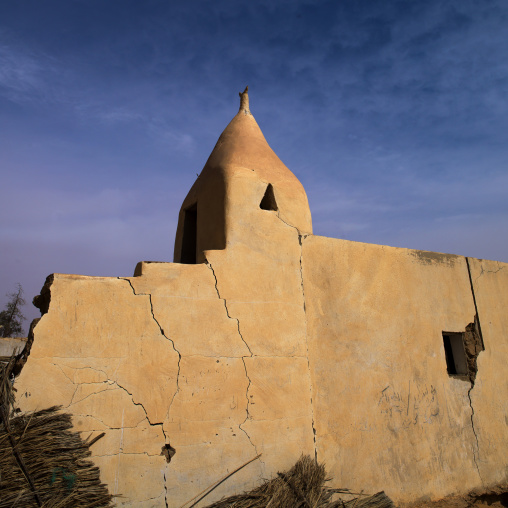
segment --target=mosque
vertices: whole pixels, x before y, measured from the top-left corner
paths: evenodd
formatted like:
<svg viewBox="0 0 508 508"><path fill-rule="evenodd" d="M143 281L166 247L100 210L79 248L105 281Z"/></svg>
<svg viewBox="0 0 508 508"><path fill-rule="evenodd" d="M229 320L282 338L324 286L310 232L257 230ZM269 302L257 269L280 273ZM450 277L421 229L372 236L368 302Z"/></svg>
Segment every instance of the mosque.
<svg viewBox="0 0 508 508"><path fill-rule="evenodd" d="M106 435L92 446L92 456L112 494L120 494L117 506L178 507L242 464L258 457L205 499L207 503L250 488L281 470L289 469L303 453L325 463L335 486L373 493L383 489L399 506L421 499L434 499L505 482L508 474L508 264L454 255L367 244L313 235L310 209L303 186L269 146L250 111L247 90L241 94L240 109L221 136L180 209L173 262L139 262L132 277L97 277L51 274L36 301L43 317L31 328L31 353L16 383L18 406L28 411L61 404L72 415L75 428L85 436Z"/></svg>

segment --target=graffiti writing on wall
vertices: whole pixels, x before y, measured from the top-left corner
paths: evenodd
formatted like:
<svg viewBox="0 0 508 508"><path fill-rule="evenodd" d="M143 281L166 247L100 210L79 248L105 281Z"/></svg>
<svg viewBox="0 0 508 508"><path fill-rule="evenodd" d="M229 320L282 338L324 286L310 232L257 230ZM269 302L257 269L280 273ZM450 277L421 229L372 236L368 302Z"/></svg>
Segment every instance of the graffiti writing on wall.
<svg viewBox="0 0 508 508"><path fill-rule="evenodd" d="M378 406L381 412L390 421L390 425L396 428L407 428L412 425L425 424L430 424L438 417L440 412L437 391L433 385L427 386L428 385L421 386L410 382L409 380L407 389L402 390L398 390L389 385L382 390L378 401Z"/></svg>

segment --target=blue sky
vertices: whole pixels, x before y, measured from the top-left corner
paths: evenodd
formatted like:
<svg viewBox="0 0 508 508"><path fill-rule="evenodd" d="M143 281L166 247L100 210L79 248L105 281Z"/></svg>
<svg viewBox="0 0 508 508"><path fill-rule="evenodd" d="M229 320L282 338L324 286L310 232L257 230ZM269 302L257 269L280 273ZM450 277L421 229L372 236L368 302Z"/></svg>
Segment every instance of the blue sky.
<svg viewBox="0 0 508 508"><path fill-rule="evenodd" d="M302 182L309 197L315 234L366 242L460 254L508 262L508 2L504 0L397 0L373 1L228 0L179 2L164 0L0 0L0 161L2 200L0 211L0 307L18 282L23 285L28 301L39 292L47 275L54 272L130 277L138 260L171 261L178 208L224 128L238 110L238 92L249 84L251 110L273 149ZM31 319L39 314L28 303L24 313Z"/></svg>

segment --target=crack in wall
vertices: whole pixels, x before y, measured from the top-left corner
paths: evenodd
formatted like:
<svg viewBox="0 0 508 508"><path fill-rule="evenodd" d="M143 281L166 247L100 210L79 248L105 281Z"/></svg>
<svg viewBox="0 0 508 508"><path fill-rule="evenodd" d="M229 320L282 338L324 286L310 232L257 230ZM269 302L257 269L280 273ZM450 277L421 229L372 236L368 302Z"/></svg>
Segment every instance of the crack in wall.
<svg viewBox="0 0 508 508"><path fill-rule="evenodd" d="M477 435L474 423L474 414L475 414L471 396L471 392L474 387L474 380L471 380L471 386L468 391L469 404L471 411L471 425L473 433L475 437L476 445L476 451L473 445L473 460L481 482L484 484L480 471L478 462L480 454L478 434ZM485 350L485 347L483 337L478 310L476 298L470 265L468 257L465 257L468 274L475 311L475 320L474 320L477 331L481 341L482 350ZM483 273L483 265L482 270L476 281Z"/></svg>
<svg viewBox="0 0 508 508"><path fill-rule="evenodd" d="M251 384L251 380L248 374L247 366L245 360L246 356L242 356L242 360L244 367L245 373L248 383L245 396L247 401L246 408L246 417L244 421L238 425L239 429L245 434L250 443L253 447L257 456L259 453L257 447L252 441L251 438L247 432L242 426L251 418L249 410L250 403L249 396L249 391ZM238 333L241 339L247 348L250 354L248 357L254 357L253 353L248 344L241 333L239 319L231 317L228 309L226 299L221 297L218 285L218 280L215 272L210 262L206 259L206 264L212 273L215 281L215 288L219 299L223 301L227 317L236 320L237 324Z"/></svg>
<svg viewBox="0 0 508 508"><path fill-rule="evenodd" d="M167 415L168 415L174 400L176 396L180 391L179 382L181 363L182 356L180 352L176 347L175 342L169 337L165 334L163 329L159 322L155 316L152 298L152 294L140 293L141 294L136 293L135 289L130 280L126 278L119 277L120 280L125 280L130 286L135 296L148 296L149 300L152 317L159 329L161 333L161 335L171 343L174 350L178 356L178 360L176 382L176 390L172 398L168 408Z"/></svg>
<svg viewBox="0 0 508 508"><path fill-rule="evenodd" d="M70 401L66 408L68 408L74 404L74 399L79 388L79 386L72 382L76 386ZM83 398L82 400L84 400Z"/></svg>
<svg viewBox="0 0 508 508"><path fill-rule="evenodd" d="M117 427L111 426L106 423L94 415L89 414L73 413L73 417L76 418L82 417L83 418L89 417L97 421L109 430L137 429L138 425L146 419L144 418L134 426L129 426ZM92 432L94 431L101 432L105 429L100 428L98 429L88 429L85 431L78 431L81 432Z"/></svg>
<svg viewBox="0 0 508 508"><path fill-rule="evenodd" d="M466 265L467 267L471 290L475 311L475 315L476 319L478 332L482 345L483 350L485 350L485 346L482 331L479 317L477 304L472 277L471 270L468 257L465 257ZM482 275L483 271L482 272L476 280ZM483 270L483 266L482 269Z"/></svg>
<svg viewBox="0 0 508 508"><path fill-rule="evenodd" d="M76 384L73 380L69 378L69 377L63 370L61 366L52 362L49 364L56 366L62 373L72 384Z"/></svg>
<svg viewBox="0 0 508 508"><path fill-rule="evenodd" d="M81 370L86 370L88 369L105 374L107 378L107 373L101 369L98 369L94 367L90 366L75 367L73 366L67 365L63 365L66 367L72 369L76 371ZM85 358L87 357L83 357L81 358ZM120 358L124 358L126 357L122 357Z"/></svg>
<svg viewBox="0 0 508 508"><path fill-rule="evenodd" d="M484 483L479 467L478 463L479 459L479 443L478 436L475 429L474 422L474 410L471 397L471 392L474 387L474 384L472 384L468 391L468 395L469 403L471 411L471 425L473 433L475 437L476 445L476 452L474 446L472 447L473 455L473 460L478 474L481 481L482 485L484 485Z"/></svg>
<svg viewBox="0 0 508 508"><path fill-rule="evenodd" d="M178 360L176 382L176 390L171 400L166 413L166 418L168 417L172 406L175 399L180 390L179 381L181 369L181 364L182 356L180 352L176 347L175 342L170 337L166 336L162 327L155 315L152 298L152 294L141 294L149 297L151 313L153 319L159 328L162 336L171 342L173 349L178 355ZM165 470L163 475L164 481L164 489L165 493L164 496L166 507L168 507L168 501L167 497L168 495L167 480ZM162 433L163 433L165 441L168 445L170 443L169 439L165 432L163 422L160 424ZM128 279L122 279L128 282L135 296L138 296L130 280ZM152 426L144 407L142 406L148 421Z"/></svg>
<svg viewBox="0 0 508 508"><path fill-rule="evenodd" d="M245 434L250 443L253 447L257 456L259 453L257 447L253 442L251 438L247 432L242 426L251 418L249 410L250 403L249 396L249 391L251 384L251 380L249 376L247 371L247 367L245 361L245 357L242 357L243 365L244 365L245 373L248 383L246 390L246 395L245 393L247 403L246 406L246 417L244 421L238 425L239 429ZM262 460L259 461L264 464Z"/></svg>
<svg viewBox="0 0 508 508"><path fill-rule="evenodd" d="M163 423L164 422L158 422L152 423L144 406L142 402L135 402L133 394L129 392L126 388L122 386L116 381L112 381L112 384L116 385L119 388L123 390L130 396L132 401L134 405L139 406L142 408L145 414L145 417L150 426L160 426L162 427ZM163 427L162 428L162 431L165 436Z"/></svg>
<svg viewBox="0 0 508 508"><path fill-rule="evenodd" d="M110 379L106 380L101 383L75 383L71 381L75 385L79 386L82 384L104 384L106 383L111 386L115 385L118 389L122 390L128 394L131 398L132 402L135 406L141 406L146 417L141 420L134 426L124 426L122 422L122 427L112 427L110 426L95 415L90 415L76 414L73 416L77 417L80 416L85 417L89 416L89 417L93 418L104 425L106 427L111 430L115 430L132 429L136 428L145 418L150 426L155 427L160 425L165 438L166 434L164 433L163 422L158 422L152 423L145 408L141 402L136 402L131 392L117 382ZM94 395L104 392L108 390L102 390L98 392L89 393L87 396L77 402L80 402ZM69 404L66 408L70 407L73 404Z"/></svg>
<svg viewBox="0 0 508 508"><path fill-rule="evenodd" d="M235 320L237 323L238 334L250 353L251 358L253 354L248 344L245 340L240 330L240 324L238 318L234 318L230 316L229 311L227 307L227 303L225 298L221 298L220 293L218 287L218 282L217 277L213 268L210 262L206 259L206 264L211 271L213 275L215 282L215 287L218 298L223 301L227 317L230 319Z"/></svg>
<svg viewBox="0 0 508 508"><path fill-rule="evenodd" d="M142 403L135 402L133 395L124 387L119 384L115 381L108 379L104 381L95 383L76 383L67 375L59 365L53 364L59 368L67 379L74 385L77 386L69 405L63 407L66 409L73 405L73 399L79 386L84 385L91 385L93 384L102 385L106 384L110 386L114 385L118 388L126 392L130 397L134 405L141 406L146 417L144 418L134 426L125 426L122 419L122 427L112 427L94 415L73 414L75 418L84 417L90 417L98 421L109 430L123 430L128 428L131 429L136 428L145 418L150 426L160 426L166 441L167 439L166 434L165 434L162 422L152 423L145 408ZM113 454L95 455L99 457L111 456L121 454L127 455L138 454L144 454L150 456L156 456L156 454L152 455L145 452L141 452L137 453L133 452L128 453L124 453L122 446L118 454ZM92 396L108 390L107 388L104 390L93 392L76 402L77 403L82 401ZM98 370L97 371L106 374L104 371ZM84 367L94 370L92 367ZM97 429L98 431L103 429Z"/></svg>
<svg viewBox="0 0 508 508"><path fill-rule="evenodd" d="M100 458L107 457L116 457L119 455L145 455L149 457L157 457L161 455L159 454L151 454L147 452L123 452L123 449L118 452L106 454L94 454L94 458L97 457L102 457Z"/></svg>
<svg viewBox="0 0 508 508"><path fill-rule="evenodd" d="M303 256L303 240L310 234L304 234L295 226L285 221L281 216L280 211L277 211L276 215L281 222L297 231L300 248L300 260L299 258L301 287L303 302L303 306L305 321L305 329L307 360L309 377L310 387L309 385L310 393L310 402L312 418L312 427L315 462L317 463L318 459L317 446L317 434L315 424L315 418L313 398L313 393L314 393L311 375L309 353L307 330L306 302L305 297L303 273L303 266L302 262Z"/></svg>
<svg viewBox="0 0 508 508"><path fill-rule="evenodd" d="M309 374L310 390L310 401L312 420L312 426L314 449L315 462L318 463L317 438L317 434L315 424L315 419L313 397L313 393L314 393L312 381L310 365L309 350L307 329L306 303L304 287L303 268L303 240L309 235L303 235L299 233L298 238L300 246L300 257L299 261L300 267L300 272L301 286L303 301L303 305L305 321L305 330L307 361Z"/></svg>
<svg viewBox="0 0 508 508"><path fill-rule="evenodd" d="M128 429L135 428L145 420L146 420L151 427L159 426L164 437L165 442L170 443L164 429L163 422L152 422L144 405L140 402L136 402L132 393L116 381L110 379L108 374L104 371L91 366L81 367L64 366L74 370L90 369L103 374L106 379L101 381L93 382L80 382L75 380L75 374L71 378L59 364L53 362L52 364L57 367L70 384L76 386L69 403L65 408L67 408L90 397L111 389L120 389L126 392L134 405L141 406L144 416L135 426L125 426L122 418L122 422L120 427L111 426L107 424L95 415L73 414L73 418L89 417L100 423L105 429L122 431L122 437L124 429ZM178 366L176 380L176 390L171 400L169 407L170 408L180 388L179 383L181 355L177 349L173 340L165 335L164 331L155 316L151 293L143 296L148 296L150 304L151 315L158 327L163 337L171 342L172 346L178 357ZM41 308L41 314L47 313L49 309L50 297L49 287L53 281L53 277L46 279L46 284L38 298L38 303L45 308ZM80 385L96 385L105 389L90 393L78 401L74 401ZM144 455L148 457L154 457L158 454L151 454L147 452L131 452L125 453L123 450L123 436L119 452L112 454L108 454L94 455L97 457L120 457L120 455ZM166 507L168 507L168 489L165 470L163 475L164 487L164 491L158 496L149 499L156 499L164 495ZM127 281L134 295L138 296L130 280L126 278L118 277L118 279ZM61 357L51 356L46 358L68 360L74 360L74 357ZM99 359L103 361L108 358L102 357L87 357L90 359ZM118 473L115 482L115 492L117 491ZM123 359L125 357L110 357ZM45 287L47 294L44 294Z"/></svg>
<svg viewBox="0 0 508 508"><path fill-rule="evenodd" d="M297 232L300 237L301 235L301 233L299 229L295 226L285 221L281 216L280 211L277 211L276 217L277 216L279 220L288 226L295 229Z"/></svg>
<svg viewBox="0 0 508 508"><path fill-rule="evenodd" d="M162 493L158 495L153 497L142 499L137 502L141 503L144 503L150 501L157 500L164 494Z"/></svg>
<svg viewBox="0 0 508 508"><path fill-rule="evenodd" d="M302 262L303 254L303 241L309 234L302 234L298 228L288 223L280 216L280 212L277 212L277 217L285 224L290 227L295 229L298 235L298 239L300 247L300 257L299 261L300 269L300 275L304 314L305 320L307 361L309 374L310 388L310 402L312 418L312 426L315 462L318 463L317 442L317 434L315 426L313 395L313 387L311 375L309 353L307 330L306 302L305 297L303 273L303 266Z"/></svg>
<svg viewBox="0 0 508 508"><path fill-rule="evenodd" d="M501 266L496 270L485 270L483 267L483 265L480 265L480 269L481 269L480 273L477 278L476 276L475 282L476 282L482 277L484 273L497 273L505 268L505 266ZM466 260L468 259L467 257Z"/></svg>
<svg viewBox="0 0 508 508"><path fill-rule="evenodd" d="M173 403L177 394L178 394L180 390L179 379L180 381L181 364L182 356L180 352L176 347L175 342L169 337L165 333L161 325L155 315L152 297L152 295L142 293L138 295L130 279L119 277L120 280L125 280L129 285L134 295L137 296L148 296L150 305L151 314L160 331L161 335L171 343L174 350L178 356L176 383L176 389L170 402L166 414L166 418L168 417ZM163 422L157 423L152 423L149 418L146 410L142 403L136 403L131 393L122 386L115 382L116 385L126 391L131 396L132 402L136 405L140 405L145 413L146 419L151 426L160 426L166 444L169 444L169 439L165 431ZM168 495L167 480L165 471L163 475L164 485L164 496L166 507L168 507L168 501L167 497Z"/></svg>
<svg viewBox="0 0 508 508"><path fill-rule="evenodd" d="M89 359L96 360L125 359L128 356L79 356L79 360L85 360ZM52 356L38 356L37 358L38 360L50 358L51 359L75 360L76 360L76 356L63 356L65 357L50 355ZM67 365L66 366L70 368L74 368ZM83 368L89 368L88 366Z"/></svg>
<svg viewBox="0 0 508 508"><path fill-rule="evenodd" d="M110 390L114 390L116 388L107 388L107 387L102 390L96 391L93 392L88 394L82 398L78 400L74 401L74 398L79 388L79 386L89 384L106 384L110 386L112 386L114 382L109 380L101 383L73 383L76 385L76 389L69 404L66 408L70 408L72 406L81 402L94 395L99 395L97 394L103 393Z"/></svg>
<svg viewBox="0 0 508 508"><path fill-rule="evenodd" d="M166 466L163 472L164 486L165 494L164 492L164 496L165 504L166 508L169 508L168 499L167 476L166 478Z"/></svg>
<svg viewBox="0 0 508 508"><path fill-rule="evenodd" d="M187 358L191 358L195 357L202 358L225 359L227 360L232 359L236 359L240 357L238 356L226 356L217 354L217 355L190 354L186 354L185 357ZM304 355L277 355L274 354L270 355L251 355L257 358L295 358L304 359L307 357Z"/></svg>
<svg viewBox="0 0 508 508"><path fill-rule="evenodd" d="M69 381L72 384L76 387L69 403L67 406L61 406L66 409L67 409L76 404L83 401L92 396L115 388L106 388L102 390L92 392L83 397L83 398L76 401L74 399L78 390L80 386L91 385L107 385L111 386L116 383L109 379L106 372L92 367L84 367L78 368L68 367L75 370L79 370L88 369L103 373L107 379L103 381L91 382L76 382L69 377L62 368L61 366L55 363L49 363L59 369L62 373Z"/></svg>

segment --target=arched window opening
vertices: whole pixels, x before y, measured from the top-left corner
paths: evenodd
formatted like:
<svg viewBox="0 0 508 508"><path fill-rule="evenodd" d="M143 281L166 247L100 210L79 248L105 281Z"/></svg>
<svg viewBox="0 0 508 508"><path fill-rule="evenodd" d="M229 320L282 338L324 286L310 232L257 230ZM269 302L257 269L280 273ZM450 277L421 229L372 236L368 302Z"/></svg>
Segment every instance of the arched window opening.
<svg viewBox="0 0 508 508"><path fill-rule="evenodd" d="M277 211L278 209L274 194L273 188L271 184L268 184L264 195L260 203L260 208L264 210Z"/></svg>

